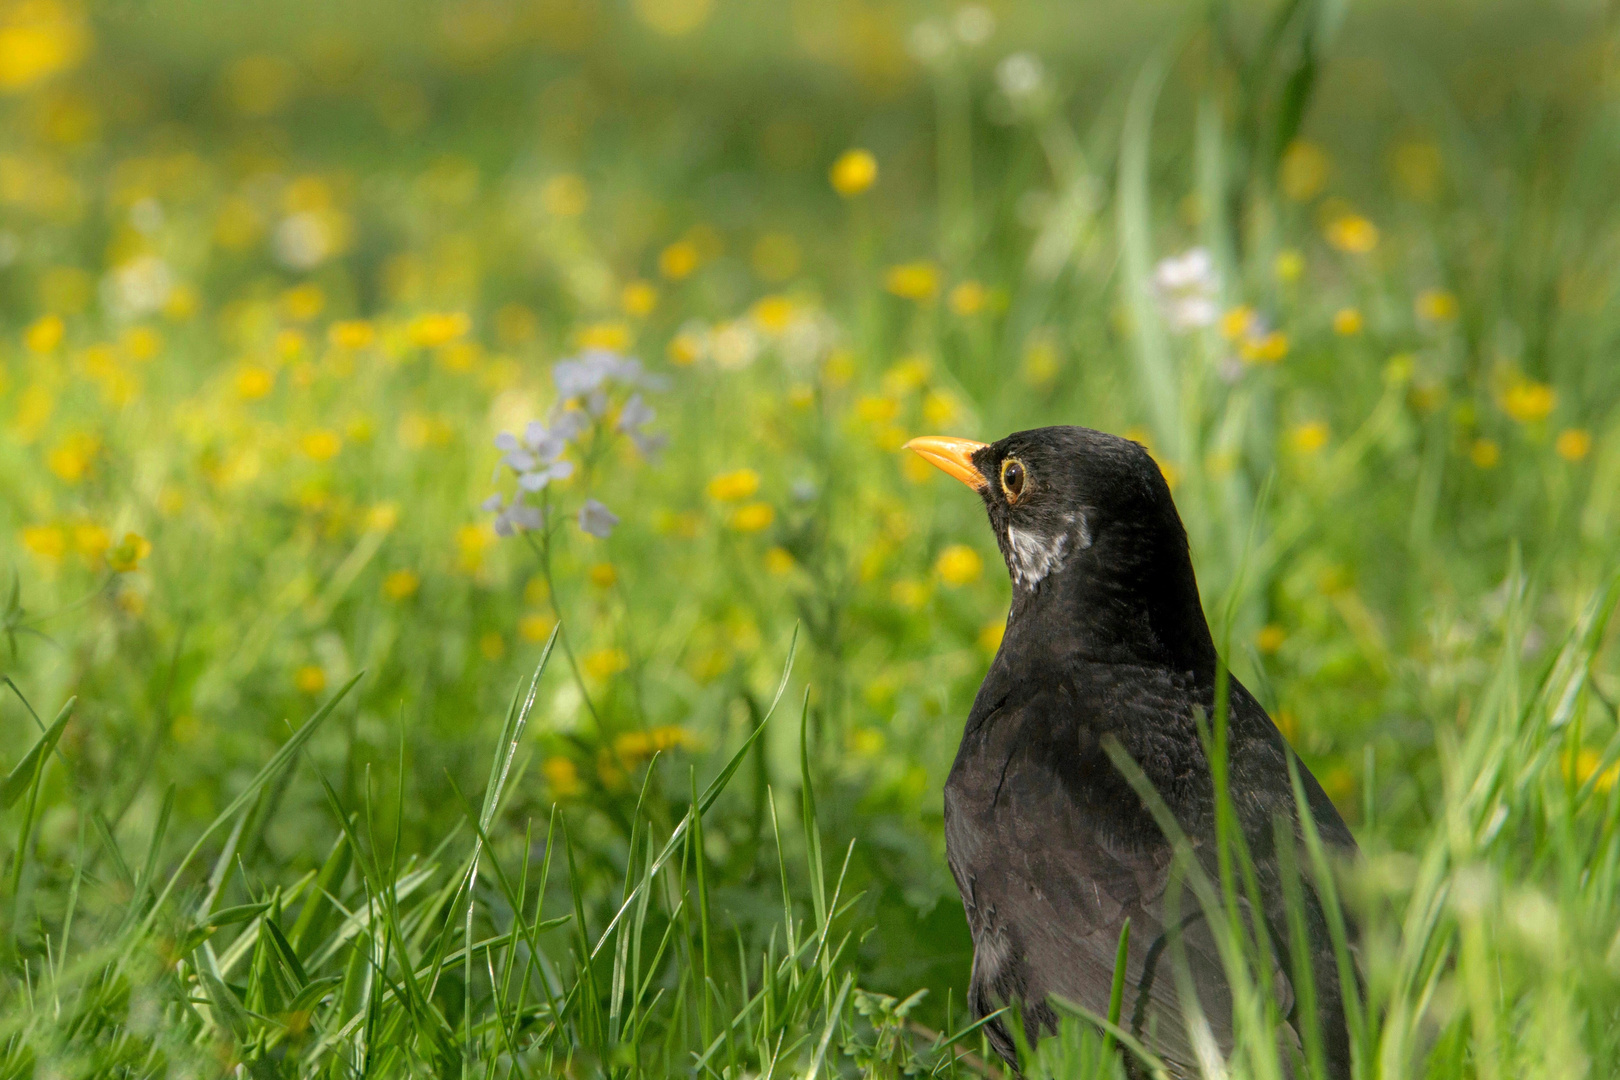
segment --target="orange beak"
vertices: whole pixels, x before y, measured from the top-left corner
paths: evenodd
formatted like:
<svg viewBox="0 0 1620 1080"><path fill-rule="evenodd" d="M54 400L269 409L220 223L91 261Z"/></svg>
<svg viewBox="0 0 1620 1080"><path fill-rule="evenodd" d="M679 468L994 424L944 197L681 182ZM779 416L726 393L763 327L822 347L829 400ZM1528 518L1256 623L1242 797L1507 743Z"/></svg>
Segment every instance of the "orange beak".
<svg viewBox="0 0 1620 1080"><path fill-rule="evenodd" d="M985 487L988 481L972 463L972 455L988 444L965 439L935 436L925 436L912 439L903 447L912 450L935 466L975 490Z"/></svg>

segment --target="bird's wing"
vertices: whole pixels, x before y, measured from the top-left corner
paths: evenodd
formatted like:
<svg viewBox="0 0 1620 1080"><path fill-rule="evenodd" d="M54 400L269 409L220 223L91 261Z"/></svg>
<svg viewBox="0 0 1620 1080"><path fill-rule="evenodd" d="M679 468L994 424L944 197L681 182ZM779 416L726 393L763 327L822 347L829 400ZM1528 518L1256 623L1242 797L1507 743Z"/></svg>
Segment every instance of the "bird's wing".
<svg viewBox="0 0 1620 1080"><path fill-rule="evenodd" d="M1192 1076L1208 1053L1228 1054L1232 1046L1232 1001L1219 951L1197 899L1175 881L1169 845L1097 745L1079 733L1096 729L1068 721L1088 705L1061 691L1042 693L1014 707L1006 704L971 728L947 789L947 835L952 864L975 938L974 997L981 1011L1020 1001L1032 1027L1056 1020L1043 1003L1054 994L1102 1015L1107 1011L1121 924L1131 919L1123 1021L1171 1066ZM1110 693L1106 708L1116 722L1164 727L1164 704L1175 696L1146 688L1146 693ZM1287 1015L1294 1003L1286 975L1274 972L1280 1014ZM1155 769L1178 769L1178 763L1161 755Z"/></svg>

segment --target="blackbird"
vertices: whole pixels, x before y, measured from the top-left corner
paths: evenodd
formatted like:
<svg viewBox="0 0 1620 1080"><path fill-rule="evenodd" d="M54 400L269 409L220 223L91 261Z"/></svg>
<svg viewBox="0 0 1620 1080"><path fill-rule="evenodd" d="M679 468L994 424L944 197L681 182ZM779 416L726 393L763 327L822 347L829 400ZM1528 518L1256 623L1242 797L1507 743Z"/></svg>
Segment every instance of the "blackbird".
<svg viewBox="0 0 1620 1080"><path fill-rule="evenodd" d="M1204 1074L1211 1052L1229 1055L1234 1042L1232 996L1207 915L1172 865L1173 849L1149 808L1108 754L1116 742L1150 780L1210 878L1217 882L1215 785L1199 727L1215 717L1218 655L1202 608L1185 531L1163 475L1142 445L1094 430L1063 425L1015 433L993 444L938 437L915 438L906 446L980 493L1012 581L1012 599L1003 639L971 709L944 793L945 845L975 945L969 1002L978 1017L1015 1005L1029 1045L1057 1026L1053 995L1106 1015L1122 923L1130 919L1121 1022L1177 1076ZM1309 964L1323 1065L1331 1078L1349 1077L1350 1053L1340 976L1320 899L1300 874L1306 955L1294 956L1277 826L1301 838L1289 769L1291 750L1257 700L1234 678L1227 681L1229 796L1253 863L1264 910L1256 921L1246 899L1237 900L1246 930L1262 924L1280 1016L1283 1066L1289 1073L1308 1036L1296 974ZM1354 855L1355 840L1313 775L1297 764L1307 803L1321 838L1337 855ZM1017 1066L1007 1012L985 1027L1002 1058Z"/></svg>

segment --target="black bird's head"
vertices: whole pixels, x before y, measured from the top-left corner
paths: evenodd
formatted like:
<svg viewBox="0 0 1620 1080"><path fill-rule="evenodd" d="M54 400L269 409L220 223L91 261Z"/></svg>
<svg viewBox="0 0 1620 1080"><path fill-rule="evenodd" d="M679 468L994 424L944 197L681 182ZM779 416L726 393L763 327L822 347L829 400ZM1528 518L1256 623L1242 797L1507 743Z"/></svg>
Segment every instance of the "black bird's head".
<svg viewBox="0 0 1620 1080"><path fill-rule="evenodd" d="M1022 627L1059 647L1074 647L1100 659L1169 664L1182 669L1213 669L1215 653L1198 595L1186 534L1161 470L1143 447L1132 441L1083 427L1059 426L1017 432L991 444L941 437L915 438L906 446L980 493L1012 580L1014 596L1008 634Z"/></svg>

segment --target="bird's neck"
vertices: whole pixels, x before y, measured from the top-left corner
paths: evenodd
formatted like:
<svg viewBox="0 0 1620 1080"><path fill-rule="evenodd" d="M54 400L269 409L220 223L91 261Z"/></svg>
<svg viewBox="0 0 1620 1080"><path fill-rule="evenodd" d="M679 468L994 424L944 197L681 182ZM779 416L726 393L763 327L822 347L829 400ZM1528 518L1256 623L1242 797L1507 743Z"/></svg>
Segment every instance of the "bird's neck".
<svg viewBox="0 0 1620 1080"><path fill-rule="evenodd" d="M1072 657L1107 663L1123 663L1166 668L1214 680L1216 656L1184 538L1156 549L1134 542L1138 537L1104 537L1075 553L1051 573L1033 584L1015 582L1007 635L1017 637L1014 652L1033 657Z"/></svg>

